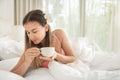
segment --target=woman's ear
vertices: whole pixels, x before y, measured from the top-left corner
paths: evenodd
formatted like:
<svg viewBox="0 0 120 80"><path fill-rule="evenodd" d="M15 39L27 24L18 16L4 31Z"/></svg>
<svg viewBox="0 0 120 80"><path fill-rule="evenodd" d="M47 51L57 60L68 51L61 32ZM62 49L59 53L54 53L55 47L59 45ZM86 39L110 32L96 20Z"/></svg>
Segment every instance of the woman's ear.
<svg viewBox="0 0 120 80"><path fill-rule="evenodd" d="M49 25L47 23L45 26L45 31L47 32L49 29Z"/></svg>

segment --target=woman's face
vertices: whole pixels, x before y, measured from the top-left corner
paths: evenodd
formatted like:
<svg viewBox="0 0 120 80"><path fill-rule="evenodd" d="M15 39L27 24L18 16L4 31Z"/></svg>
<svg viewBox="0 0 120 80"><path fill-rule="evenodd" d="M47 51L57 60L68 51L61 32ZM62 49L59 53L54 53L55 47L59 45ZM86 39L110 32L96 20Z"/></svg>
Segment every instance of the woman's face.
<svg viewBox="0 0 120 80"><path fill-rule="evenodd" d="M47 31L48 31L48 26L45 25L44 27L41 25L36 21L31 21L33 22L29 22L24 25L25 31L26 31L28 36L31 41L33 41L34 44L38 44L43 42L41 41L44 41L45 36Z"/></svg>

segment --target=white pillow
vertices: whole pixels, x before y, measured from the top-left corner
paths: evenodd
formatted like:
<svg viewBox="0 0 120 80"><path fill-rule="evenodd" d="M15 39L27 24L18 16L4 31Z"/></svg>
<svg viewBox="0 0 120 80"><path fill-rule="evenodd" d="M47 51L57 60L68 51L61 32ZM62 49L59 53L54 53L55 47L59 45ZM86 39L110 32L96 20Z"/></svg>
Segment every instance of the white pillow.
<svg viewBox="0 0 120 80"><path fill-rule="evenodd" d="M88 39L84 37L80 37L80 38L74 40L72 44L72 47L76 57L86 63L90 63L94 57L96 52L97 49L98 51L98 48L95 43L91 42L90 43L90 39L89 41Z"/></svg>
<svg viewBox="0 0 120 80"><path fill-rule="evenodd" d="M15 57L17 58L8 59L0 61L0 70L10 71L17 63L19 59L19 57Z"/></svg>
<svg viewBox="0 0 120 80"><path fill-rule="evenodd" d="M11 34L10 34L12 39L16 41L23 41L24 43L25 37L25 31L23 26L21 25L14 25L13 27L12 25L12 30Z"/></svg>
<svg viewBox="0 0 120 80"><path fill-rule="evenodd" d="M3 37L9 35L11 32L12 25L6 20L2 18L0 18L0 37Z"/></svg>
<svg viewBox="0 0 120 80"><path fill-rule="evenodd" d="M14 40L13 40L7 36L8 37L4 37L0 38L0 58L1 60L6 59L17 57L21 56L23 52L24 48L24 44L23 46L24 43L22 42L18 42Z"/></svg>
<svg viewBox="0 0 120 80"><path fill-rule="evenodd" d="M23 31L25 31L22 25L14 25L9 22L9 21L2 18L0 18L0 38L5 36L9 36L13 39L17 41L24 41L24 36L25 32Z"/></svg>
<svg viewBox="0 0 120 80"><path fill-rule="evenodd" d="M11 72L6 71L2 70L0 70L0 80L26 80L26 79L18 75Z"/></svg>

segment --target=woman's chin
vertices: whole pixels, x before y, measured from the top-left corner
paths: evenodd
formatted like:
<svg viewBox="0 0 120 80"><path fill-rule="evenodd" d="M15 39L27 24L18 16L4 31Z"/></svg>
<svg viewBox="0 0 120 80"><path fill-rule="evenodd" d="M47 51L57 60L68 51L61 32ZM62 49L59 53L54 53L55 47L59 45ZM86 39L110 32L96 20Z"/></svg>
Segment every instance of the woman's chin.
<svg viewBox="0 0 120 80"><path fill-rule="evenodd" d="M39 42L32 42L35 44L39 44Z"/></svg>

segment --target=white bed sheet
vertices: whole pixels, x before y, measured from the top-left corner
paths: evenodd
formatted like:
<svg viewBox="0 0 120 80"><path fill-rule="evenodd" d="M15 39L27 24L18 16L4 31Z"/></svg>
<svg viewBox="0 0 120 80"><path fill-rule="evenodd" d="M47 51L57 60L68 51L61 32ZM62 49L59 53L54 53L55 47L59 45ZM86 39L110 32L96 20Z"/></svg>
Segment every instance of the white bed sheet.
<svg viewBox="0 0 120 80"><path fill-rule="evenodd" d="M28 71L25 76L25 79L30 80L57 80L53 78L55 77L51 76L52 75L48 72L50 71L46 68L39 68L39 69Z"/></svg>
<svg viewBox="0 0 120 80"><path fill-rule="evenodd" d="M0 80L26 80L26 79L16 74L12 73L8 71L2 70L0 70Z"/></svg>

